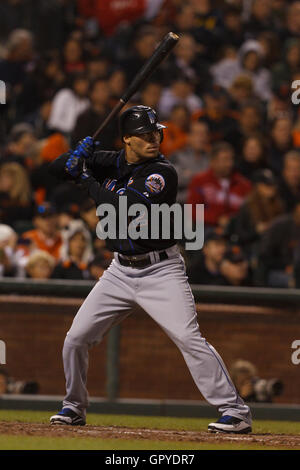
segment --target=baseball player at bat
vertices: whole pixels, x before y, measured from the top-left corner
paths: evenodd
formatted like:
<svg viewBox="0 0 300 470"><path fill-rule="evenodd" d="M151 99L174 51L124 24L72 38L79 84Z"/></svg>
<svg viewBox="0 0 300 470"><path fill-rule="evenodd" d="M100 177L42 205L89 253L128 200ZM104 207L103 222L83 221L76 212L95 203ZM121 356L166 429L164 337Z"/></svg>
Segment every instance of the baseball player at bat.
<svg viewBox="0 0 300 470"><path fill-rule="evenodd" d="M137 307L142 308L165 332L180 350L199 390L208 403L216 407L221 415L220 419L207 427L210 432L251 433L251 413L249 408L238 395L221 357L200 333L194 300L186 275L184 262L171 229L169 239L165 239L108 237L107 245L114 253L113 261L82 304L66 336L63 349L63 360L66 382L66 393L61 411L49 419L52 424L84 425L86 421L86 411L88 404L88 394L86 386L89 348L100 342L111 327L125 318ZM61 156L51 164L51 172L63 178L72 179L83 188L98 206L105 203L114 207L118 220L120 198L126 196L128 209L134 204L142 204L149 210L152 204L166 204L170 206L176 202L177 184L177 175L175 170L159 151L164 126L158 122L156 112L152 109L141 105L129 108L120 115L120 130L124 148L120 151L100 151L94 149L94 140L90 137L85 138L75 150ZM151 211L148 210L143 224L151 224Z"/></svg>

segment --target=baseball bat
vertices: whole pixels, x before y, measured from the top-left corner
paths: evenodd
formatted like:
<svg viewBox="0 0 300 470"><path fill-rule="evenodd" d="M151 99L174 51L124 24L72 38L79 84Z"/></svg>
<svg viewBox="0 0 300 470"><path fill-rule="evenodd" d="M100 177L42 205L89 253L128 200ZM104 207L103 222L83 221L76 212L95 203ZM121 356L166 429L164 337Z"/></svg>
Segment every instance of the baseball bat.
<svg viewBox="0 0 300 470"><path fill-rule="evenodd" d="M122 108L136 92L165 58L178 42L179 36L173 32L169 32L163 39L156 49L152 55L140 70L137 74L132 82L122 96L118 102L111 111L93 135L93 140L97 137L107 125L119 112Z"/></svg>

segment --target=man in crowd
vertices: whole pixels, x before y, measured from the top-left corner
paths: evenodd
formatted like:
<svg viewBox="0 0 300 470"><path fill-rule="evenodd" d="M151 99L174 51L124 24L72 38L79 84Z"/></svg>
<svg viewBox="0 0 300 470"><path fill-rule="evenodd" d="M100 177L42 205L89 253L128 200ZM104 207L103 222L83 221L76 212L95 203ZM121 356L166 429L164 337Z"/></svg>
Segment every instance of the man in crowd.
<svg viewBox="0 0 300 470"><path fill-rule="evenodd" d="M188 196L187 202L194 206L197 204L204 204L204 213L205 229L213 228L218 226L225 227L231 217L239 210L251 188L251 183L239 173L234 170L234 152L232 147L229 143L223 142L219 142L213 146L210 156L210 166L206 171L196 174L189 185ZM195 214L193 211L193 216L194 222L198 222L195 218Z"/></svg>

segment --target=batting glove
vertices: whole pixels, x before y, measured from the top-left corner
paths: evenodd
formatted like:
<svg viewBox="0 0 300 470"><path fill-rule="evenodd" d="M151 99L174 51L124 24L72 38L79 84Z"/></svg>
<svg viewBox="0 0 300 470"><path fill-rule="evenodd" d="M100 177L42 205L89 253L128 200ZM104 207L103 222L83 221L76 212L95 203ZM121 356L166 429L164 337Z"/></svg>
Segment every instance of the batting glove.
<svg viewBox="0 0 300 470"><path fill-rule="evenodd" d="M92 156L94 149L94 141L92 137L89 136L87 137L78 143L75 150L78 151L79 155L83 157L83 158L87 158L91 156Z"/></svg>
<svg viewBox="0 0 300 470"><path fill-rule="evenodd" d="M65 168L66 170L71 176L75 178L79 176L79 175L82 170L82 158L77 150L75 148L75 150L69 153L69 157L67 161L66 162Z"/></svg>

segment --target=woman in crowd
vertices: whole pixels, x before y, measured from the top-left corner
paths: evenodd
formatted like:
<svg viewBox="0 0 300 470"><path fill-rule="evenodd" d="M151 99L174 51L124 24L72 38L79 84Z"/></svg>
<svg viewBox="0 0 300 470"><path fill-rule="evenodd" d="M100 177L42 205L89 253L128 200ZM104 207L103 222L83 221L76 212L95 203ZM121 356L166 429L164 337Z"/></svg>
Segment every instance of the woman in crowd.
<svg viewBox="0 0 300 470"><path fill-rule="evenodd" d="M24 223L28 224L32 221L34 206L31 187L28 175L26 170L23 166L16 162L9 162L3 164L0 168L0 221L11 226L17 231L24 226Z"/></svg>
<svg viewBox="0 0 300 470"><path fill-rule="evenodd" d="M277 181L270 169L263 169L256 172L253 178L254 185L247 199L235 217L231 221L227 229L230 238L235 242L243 246L248 252L249 257L253 254L254 247L264 233L270 226L273 220L278 216L284 213L284 205L278 193Z"/></svg>
<svg viewBox="0 0 300 470"><path fill-rule="evenodd" d="M55 268L52 277L62 279L85 279L89 277L87 270L89 262L93 259L93 255L91 237L89 232L81 220L72 220L67 227L62 233L63 237L63 243L61 249L60 261Z"/></svg>
<svg viewBox="0 0 300 470"><path fill-rule="evenodd" d="M265 143L263 137L259 135L254 135L245 138L242 147L242 153L240 158L237 164L237 168L244 176L252 181L255 174L257 170L266 168L266 157L265 159L266 152Z"/></svg>

